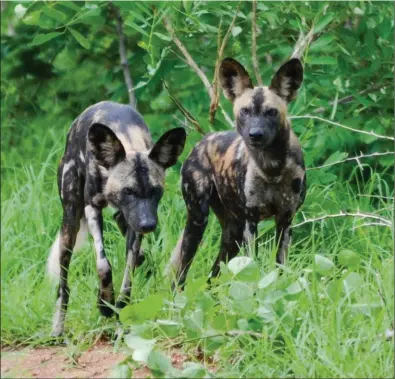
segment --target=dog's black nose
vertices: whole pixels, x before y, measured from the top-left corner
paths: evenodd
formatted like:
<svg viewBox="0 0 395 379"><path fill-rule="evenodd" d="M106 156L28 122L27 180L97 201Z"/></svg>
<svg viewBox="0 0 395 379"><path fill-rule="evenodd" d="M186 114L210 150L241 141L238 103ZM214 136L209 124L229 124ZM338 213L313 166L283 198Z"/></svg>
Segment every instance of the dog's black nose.
<svg viewBox="0 0 395 379"><path fill-rule="evenodd" d="M153 232L156 228L157 224L155 220L145 220L140 223L140 229L142 233L146 233Z"/></svg>
<svg viewBox="0 0 395 379"><path fill-rule="evenodd" d="M252 141L256 142L261 140L263 136L263 131L259 128L254 128L249 131L249 136Z"/></svg>

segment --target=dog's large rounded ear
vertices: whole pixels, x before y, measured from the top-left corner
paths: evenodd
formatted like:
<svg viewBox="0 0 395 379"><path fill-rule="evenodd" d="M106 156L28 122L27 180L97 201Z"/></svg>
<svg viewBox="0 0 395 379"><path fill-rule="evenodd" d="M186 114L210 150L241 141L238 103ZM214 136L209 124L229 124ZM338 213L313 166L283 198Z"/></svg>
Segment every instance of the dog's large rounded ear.
<svg viewBox="0 0 395 379"><path fill-rule="evenodd" d="M120 141L112 130L108 127L102 124L98 123L93 123L89 129L88 134L88 139L90 143L91 149L92 152L99 165L104 167L107 169L114 166L126 157L125 149Z"/></svg>
<svg viewBox="0 0 395 379"><path fill-rule="evenodd" d="M221 86L223 90L224 96L232 102L244 92L247 88L253 88L253 84L249 75L245 68L238 62L231 58L225 58L221 63L219 70L219 81Z"/></svg>
<svg viewBox="0 0 395 379"><path fill-rule="evenodd" d="M178 158L181 154L184 148L185 143L186 139L186 131L182 128L174 128L164 133L156 143L152 149L149 154L149 158L153 160L166 169L172 166L176 163Z"/></svg>
<svg viewBox="0 0 395 379"><path fill-rule="evenodd" d="M299 89L303 81L303 67L301 62L298 58L293 58L281 66L280 68L274 76L272 80L269 88L282 98L288 103L296 97L298 89Z"/></svg>

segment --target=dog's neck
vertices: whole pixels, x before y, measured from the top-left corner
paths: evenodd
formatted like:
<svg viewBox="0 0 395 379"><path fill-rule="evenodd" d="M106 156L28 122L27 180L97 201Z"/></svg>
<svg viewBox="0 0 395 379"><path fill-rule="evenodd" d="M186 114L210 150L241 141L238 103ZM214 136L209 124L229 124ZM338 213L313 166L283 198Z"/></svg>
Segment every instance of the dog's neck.
<svg viewBox="0 0 395 379"><path fill-rule="evenodd" d="M272 143L268 146L264 148L256 148L247 145L247 149L251 159L253 160L258 170L262 173L265 178L270 179L270 178L274 179L277 177L281 176L282 171L286 163L287 153L289 148L290 134L290 128L287 126L280 129Z"/></svg>

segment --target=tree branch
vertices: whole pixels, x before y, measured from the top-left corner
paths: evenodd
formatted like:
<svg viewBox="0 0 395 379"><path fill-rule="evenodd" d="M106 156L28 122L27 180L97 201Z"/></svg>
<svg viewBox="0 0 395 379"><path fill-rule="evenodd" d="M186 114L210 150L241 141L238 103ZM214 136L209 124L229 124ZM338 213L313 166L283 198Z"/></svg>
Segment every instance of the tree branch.
<svg viewBox="0 0 395 379"><path fill-rule="evenodd" d="M343 217L356 217L364 219L368 218L373 219L380 221L380 225L390 227L392 227L392 222L382 217L378 216L374 214L357 211L356 213L348 212L341 211L341 212L337 214L333 214L325 215L320 217L308 219L305 218L303 222L293 225L293 227L298 227L308 223L312 223L317 221L321 221L327 219Z"/></svg>
<svg viewBox="0 0 395 379"><path fill-rule="evenodd" d="M306 49L310 44L313 39L314 35L313 28L305 35L304 36L303 32L300 32L298 40L296 44L292 55L291 58L298 58L300 59L304 53Z"/></svg>
<svg viewBox="0 0 395 379"><path fill-rule="evenodd" d="M359 159L364 158L389 155L394 155L394 152L392 151L388 151L386 152L380 153L378 152L370 154L365 154L367 155L362 154L358 156L352 157L342 160L327 164L315 167L307 168L307 170L314 170L332 166L338 164L343 163L349 161L356 160L359 164Z"/></svg>
<svg viewBox="0 0 395 379"><path fill-rule="evenodd" d="M192 115L180 102L171 92L167 85L165 81L163 81L163 84L169 95L169 96L173 102L185 117L195 128L201 135L205 135L205 133L201 127L199 123Z"/></svg>
<svg viewBox="0 0 395 379"><path fill-rule="evenodd" d="M259 86L263 86L263 83L260 75L259 64L257 57L256 35L257 29L256 23L257 9L257 5L256 0L252 0L252 11L253 9L252 18L252 59L255 76Z"/></svg>
<svg viewBox="0 0 395 379"><path fill-rule="evenodd" d="M214 121L215 114L219 104L219 96L220 96L218 75L219 73L219 69L224 50L226 45L228 41L232 30L235 24L239 10L241 2L240 1L235 11L235 14L229 27L222 41L222 44L220 44L220 40L221 22L220 23L218 35L218 48L217 57L215 65L214 77L212 86L213 90L213 96L211 100L209 115L209 120L212 125Z"/></svg>
<svg viewBox="0 0 395 379"><path fill-rule="evenodd" d="M175 34L174 30L170 21L167 17L163 17L163 22L166 29L171 35L172 39L186 59L187 63L195 72L199 77L203 83L209 95L210 99L212 99L214 94L210 82L207 77L204 73L199 67L193 59L183 44L178 38ZM222 112L227 122L233 127L233 122L227 113L223 109L220 105L220 107Z"/></svg>
<svg viewBox="0 0 395 379"><path fill-rule="evenodd" d="M120 61L123 72L124 78L128 93L129 101L132 106L136 108L136 99L134 93L133 87L133 83L130 72L128 62L126 48L126 39L123 30L123 21L120 13L119 8L110 3L110 5L115 15L116 27L119 39L119 49Z"/></svg>
<svg viewBox="0 0 395 379"><path fill-rule="evenodd" d="M352 100L357 96L353 95L350 95L345 97L338 100L336 104L346 104L352 102ZM324 107L324 106L317 108L312 111L314 114L321 113L325 112L328 108L333 106L335 102L333 101L332 101L328 103L328 107ZM381 87L382 86L377 85L373 85L373 86L359 92L358 95L362 95L376 91L377 89Z"/></svg>
<svg viewBox="0 0 395 379"><path fill-rule="evenodd" d="M301 116L292 116L288 118L293 119L314 119L331 124L332 125L336 126L359 133L368 135L373 136L377 138L385 139L394 141L395 139L392 137L381 135L378 134L372 131L369 132L352 128L348 126L340 124L341 123L334 122L330 120L322 118L318 116L308 115L303 115Z"/></svg>
<svg viewBox="0 0 395 379"><path fill-rule="evenodd" d="M207 77L199 67L188 52L183 44L178 38L175 34L174 30L171 23L167 16L163 17L163 22L165 27L170 34L174 43L175 43L186 59L188 64L195 72L199 76L205 87L211 99L213 95L213 91L211 85Z"/></svg>

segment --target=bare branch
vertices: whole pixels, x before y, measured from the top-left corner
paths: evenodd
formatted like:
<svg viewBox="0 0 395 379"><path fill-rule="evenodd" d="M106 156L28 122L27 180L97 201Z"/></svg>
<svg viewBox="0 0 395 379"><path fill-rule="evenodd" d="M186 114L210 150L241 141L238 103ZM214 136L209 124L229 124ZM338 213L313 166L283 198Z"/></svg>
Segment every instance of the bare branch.
<svg viewBox="0 0 395 379"><path fill-rule="evenodd" d="M369 132L362 130L355 129L345 125L326 119L322 118L318 116L308 115L303 115L301 116L292 116L288 118L293 119L314 119L331 124L332 125L336 126L359 133L368 135L373 136L377 138L385 139L394 141L395 139L392 137L388 136L380 135L372 131Z"/></svg>
<svg viewBox="0 0 395 379"><path fill-rule="evenodd" d="M351 102L355 97L355 95L350 95L345 97L338 100L336 104L347 104ZM312 111L314 114L321 113L325 112L328 108L333 106L334 105L334 101L330 101L332 102L329 102L328 107L321 107L317 108ZM376 85L373 86L359 92L358 95L362 95L376 91L377 89L381 87L382 86Z"/></svg>
<svg viewBox="0 0 395 379"><path fill-rule="evenodd" d="M373 219L380 221L380 222L382 226L392 227L392 222L380 216L374 215L376 214L366 213L358 211L355 213L341 211L341 212L337 214L333 214L325 215L320 217L308 219L305 219L303 222L293 225L293 227L298 227L308 223L311 223L328 219L343 217L356 217L364 219L368 218Z"/></svg>
<svg viewBox="0 0 395 379"><path fill-rule="evenodd" d="M165 27L170 34L174 42L182 53L186 59L188 64L196 73L202 81L211 99L213 96L213 90L209 81L207 77L199 67L188 52L183 44L178 38L175 34L174 30L171 23L167 16L163 17L163 22Z"/></svg>
<svg viewBox="0 0 395 379"><path fill-rule="evenodd" d="M194 127L201 135L205 135L205 133L201 127L199 123L192 115L170 91L165 81L163 81L163 84L165 88L168 92L169 96L173 102L185 117Z"/></svg>
<svg viewBox="0 0 395 379"><path fill-rule="evenodd" d="M241 2L240 1L235 11L235 13L231 23L222 41L222 44L220 44L220 40L221 22L220 23L218 35L218 49L215 67L213 83L212 88L213 86L213 96L211 100L209 115L209 119L211 124L214 122L215 114L219 104L219 98L220 94L219 87L219 83L218 79L219 69L224 50L229 39L232 30L235 24L239 10ZM222 108L220 109L224 112ZM233 125L233 121L231 124Z"/></svg>
<svg viewBox="0 0 395 379"><path fill-rule="evenodd" d="M129 99L130 104L134 107L136 107L136 99L134 93L133 87L133 83L130 72L128 62L126 48L126 39L123 30L123 21L120 13L119 8L110 3L110 7L111 7L114 13L116 22L116 27L119 39L119 49L120 61L123 72L124 78L128 93Z"/></svg>
<svg viewBox="0 0 395 379"><path fill-rule="evenodd" d="M312 28L305 36L302 31L300 32L298 40L296 44L293 52L291 58L298 58L300 59L303 55L306 49L310 44L313 39L314 35L313 30Z"/></svg>
<svg viewBox="0 0 395 379"><path fill-rule="evenodd" d="M199 67L193 59L183 44L178 38L175 34L174 30L170 21L167 17L163 17L163 22L165 27L170 34L174 42L177 46L186 59L187 63L195 72L199 77L203 83L208 93L211 100L213 99L214 94L210 82L207 77L204 73ZM227 122L233 127L233 122L227 113L223 109L220 105L220 107L222 112Z"/></svg>
<svg viewBox="0 0 395 379"><path fill-rule="evenodd" d="M257 9L257 5L256 0L252 0L252 7L253 11L252 16L252 61L256 79L258 83L259 86L263 86L263 83L260 74L259 65L257 57L256 35L257 29L256 23Z"/></svg>
<svg viewBox="0 0 395 379"><path fill-rule="evenodd" d="M349 161L355 160L359 161L359 159L363 158L367 158L372 157L390 155L394 155L394 152L392 151L388 151L382 153L378 152L370 154L365 154L367 155L362 154L358 156L352 157L342 160L327 164L315 167L307 168L307 170L314 170L329 167L338 164L343 163Z"/></svg>

